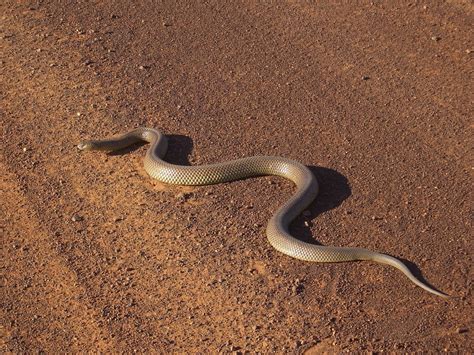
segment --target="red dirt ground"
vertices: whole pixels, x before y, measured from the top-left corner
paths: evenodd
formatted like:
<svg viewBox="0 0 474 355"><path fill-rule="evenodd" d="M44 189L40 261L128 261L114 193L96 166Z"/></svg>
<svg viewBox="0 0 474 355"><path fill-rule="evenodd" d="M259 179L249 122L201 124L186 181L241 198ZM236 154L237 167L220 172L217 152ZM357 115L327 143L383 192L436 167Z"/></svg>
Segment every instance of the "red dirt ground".
<svg viewBox="0 0 474 355"><path fill-rule="evenodd" d="M271 4L254 2L155 2L9 1L1 3L1 143L0 160L1 305L0 352L132 351L237 353L393 351L473 352L472 239L472 98L473 7L469 1L356 2L337 5L332 2L311 3L288 0ZM275 209L293 193L292 184L279 178L267 177L197 188L169 186L152 181L141 166L146 145L123 154L79 153L75 146L83 138L103 138L142 125L158 128L171 135L168 160L180 164L203 164L258 154L285 156L309 165L321 184L321 194L306 214L295 221L291 231L300 238L329 245L366 247L400 257L434 286L454 296L446 300L426 293L393 268L367 262L332 264L305 263L280 254L269 245L264 234L265 224Z"/></svg>

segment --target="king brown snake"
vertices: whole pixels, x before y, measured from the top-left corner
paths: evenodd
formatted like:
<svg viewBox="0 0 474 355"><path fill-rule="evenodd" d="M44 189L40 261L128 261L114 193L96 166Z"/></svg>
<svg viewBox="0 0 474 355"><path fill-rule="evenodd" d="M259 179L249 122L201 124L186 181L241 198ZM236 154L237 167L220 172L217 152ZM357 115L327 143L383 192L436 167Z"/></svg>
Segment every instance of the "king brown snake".
<svg viewBox="0 0 474 355"><path fill-rule="evenodd" d="M291 221L305 209L315 198L318 192L318 182L309 169L298 162L286 158L269 156L254 156L215 164L198 166L184 166L174 165L162 160L166 153L168 144L166 136L157 130L149 128L141 127L118 137L104 140L89 140L81 142L77 147L81 150L97 150L112 151L119 150L138 142L143 141L151 143L144 160L144 168L151 177L165 183L181 185L207 185L221 183L255 176L272 175L283 177L294 182L297 188L295 194L274 213L267 224L266 233L270 244L277 250L287 255L300 260L325 263L364 260L368 260L390 265L402 271L412 282L431 293L443 297L449 296L434 289L417 279L409 269L399 260L391 256L361 248L322 246L310 244L299 240L290 235L288 227Z"/></svg>

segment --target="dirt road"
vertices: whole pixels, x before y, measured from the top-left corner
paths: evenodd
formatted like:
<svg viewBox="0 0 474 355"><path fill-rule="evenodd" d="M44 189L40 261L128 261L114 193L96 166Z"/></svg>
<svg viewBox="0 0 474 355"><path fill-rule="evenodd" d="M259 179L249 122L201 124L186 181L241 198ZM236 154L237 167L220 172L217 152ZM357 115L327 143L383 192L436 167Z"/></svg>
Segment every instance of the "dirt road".
<svg viewBox="0 0 474 355"><path fill-rule="evenodd" d="M472 95L473 6L467 2L453 0L444 2L370 2L336 5L332 2L281 1L274 4L252 2L139 2L1 2L1 136L0 159L1 308L0 351L70 351L249 352L436 351L473 351L472 290L472 168L473 164ZM311 167L321 185L321 194L306 213L295 221L291 232L302 239L328 245L365 247L399 257L430 283L453 297L445 301L418 288L395 269L371 263L315 264L297 261L273 250L264 236L266 222L276 208L292 194L292 184L274 176L190 189L153 182L141 167L146 145L122 154L79 153L75 146L83 138L103 138L142 125L158 128L171 136L168 160L180 164L202 164L254 155L279 155L297 160Z"/></svg>

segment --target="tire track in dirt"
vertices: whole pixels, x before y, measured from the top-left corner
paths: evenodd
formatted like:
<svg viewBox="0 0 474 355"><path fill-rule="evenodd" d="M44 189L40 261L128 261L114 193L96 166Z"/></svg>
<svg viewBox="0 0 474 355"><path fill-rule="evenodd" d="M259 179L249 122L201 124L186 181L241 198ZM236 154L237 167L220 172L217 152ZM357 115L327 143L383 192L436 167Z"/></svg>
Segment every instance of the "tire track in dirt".
<svg viewBox="0 0 474 355"><path fill-rule="evenodd" d="M304 28L314 33L324 27L324 35L332 45L324 46L324 53L333 64L331 68L339 67L338 76L347 80L350 74L354 79L354 88L367 97L366 102L384 109L378 115L390 117L390 129L394 131L408 130L414 134L414 139L419 140L438 153L441 157L458 162L464 169L469 170L472 164L472 157L471 153L474 149L470 135L468 122L472 112L471 104L472 95L452 96L452 91L468 93L473 92L470 54L465 52L472 47L471 36L463 33L463 29L473 32L463 18L472 16L472 12L458 11L454 23L448 22L445 7L433 4L426 7L420 4L403 6L386 4L374 5L366 4L349 9L289 1L288 12L300 12L305 17ZM315 42L321 43L319 38L309 41L303 36L300 44L302 48L313 47ZM357 85L357 80L366 75L370 81L370 85ZM380 48L373 43L383 43L385 55L378 55ZM417 78L423 78L424 86L412 85ZM435 34L444 38L439 42L431 39ZM403 111L395 101L408 105ZM336 10L338 16L331 17L328 13ZM408 26L414 28L407 33L403 30ZM409 25L415 21L422 23L417 26Z"/></svg>
<svg viewBox="0 0 474 355"><path fill-rule="evenodd" d="M68 351L82 352L87 349L91 350L110 351L113 347L110 336L101 325L100 318L94 308L89 305L87 293L78 281L76 276L64 262L63 256L57 253L59 243L53 239L60 237L44 229L43 223L36 210L31 208L34 201L25 197L21 187L17 185L18 179L3 163L5 157L1 156L0 169L2 173L0 184L1 196L0 216L3 248L1 253L2 285L2 325L5 333L2 346L4 351L27 351L34 349L50 352L62 351L67 347Z"/></svg>
<svg viewBox="0 0 474 355"><path fill-rule="evenodd" d="M139 349L139 340L144 334L165 344L167 339L160 329L144 321L140 312L130 313L137 302L130 290L133 283L130 279L131 260L122 267L115 256L126 242L117 243L117 236L106 238L114 232L114 217L100 214L100 209L108 209L87 188L89 175L77 173L77 165L69 163L79 158L73 140L78 142L81 134L73 128L85 113L78 114L69 106L76 94L83 98L82 105L102 89L83 76L82 69L74 64L80 57L61 46L61 39L45 31L35 22L43 19L43 14L26 10L21 22L11 18L4 22L10 25L6 30L14 45L7 46L8 61L3 69L8 70L3 101L5 114L2 118L2 162L8 170L16 173L7 179L21 181L21 190L28 203L27 220L18 219L25 211L17 207L11 209L12 217L6 222L25 227L24 240L29 249L36 251L32 264L19 263L8 249L8 272L11 276L29 278L27 270L31 269L33 280L40 275L39 284L45 288L25 295L25 302L12 309L16 299L21 299L17 293L10 297L5 308L13 314L18 313L18 323L13 322L6 328L11 337L6 340L7 348L19 350L42 349L56 352L66 347L79 350ZM70 288L76 287L82 292L77 296L65 286L52 292L49 283L61 282L62 273L75 279ZM53 303L76 310L65 315L53 313L49 306ZM58 333L58 329L51 327L42 332L43 324L52 322L64 332L68 330L68 321L71 325L71 334ZM48 295L49 308L34 301L35 295ZM94 212L98 219L91 223L81 212L82 208ZM18 196L1 195L15 207ZM95 169L99 170L104 164L104 160L95 162ZM46 264L52 266L48 273L41 274ZM155 304L147 306L138 301L143 309L153 309ZM7 290L15 290L16 283L7 284ZM31 314L39 321L27 322ZM42 39L39 43L33 40L35 36ZM13 61L14 57L22 57L21 61ZM130 182L122 191L127 193ZM117 178L126 182L117 172ZM144 300L148 295L139 294ZM147 270L137 267L145 274ZM30 62L35 66L27 68ZM18 276L11 270L18 270ZM49 240L39 239L39 235ZM123 325L125 317L129 321Z"/></svg>

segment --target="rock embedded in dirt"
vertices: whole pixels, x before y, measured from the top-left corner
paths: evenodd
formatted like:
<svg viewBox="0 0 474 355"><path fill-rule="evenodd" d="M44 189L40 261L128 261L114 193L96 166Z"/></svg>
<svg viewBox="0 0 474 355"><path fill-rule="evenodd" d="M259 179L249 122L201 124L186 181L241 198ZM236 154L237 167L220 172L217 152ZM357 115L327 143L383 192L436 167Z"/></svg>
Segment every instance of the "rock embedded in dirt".
<svg viewBox="0 0 474 355"><path fill-rule="evenodd" d="M74 223L75 222L83 221L84 218L81 215L75 214L71 217L71 219Z"/></svg>

